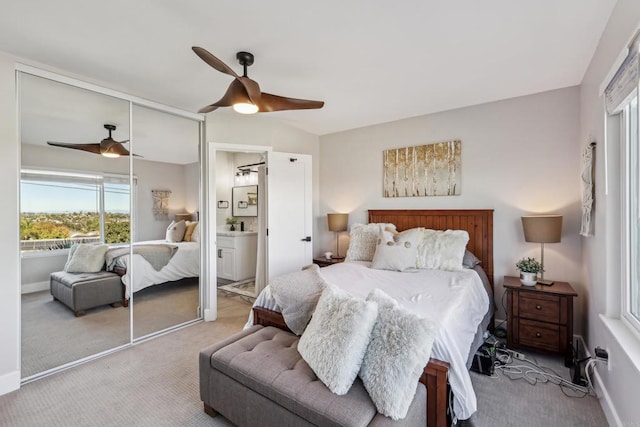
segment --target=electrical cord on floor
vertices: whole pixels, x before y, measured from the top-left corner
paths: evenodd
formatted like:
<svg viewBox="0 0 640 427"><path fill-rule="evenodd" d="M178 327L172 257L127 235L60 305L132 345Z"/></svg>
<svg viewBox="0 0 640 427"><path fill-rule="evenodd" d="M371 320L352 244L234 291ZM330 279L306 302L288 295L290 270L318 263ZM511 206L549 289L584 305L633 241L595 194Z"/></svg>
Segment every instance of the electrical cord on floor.
<svg viewBox="0 0 640 427"><path fill-rule="evenodd" d="M535 361L528 358L517 359L524 364L514 365L515 360L511 350L505 350L497 349L496 354L495 370L501 372L512 381L522 379L534 386L539 383L550 383L558 385L563 393L568 397L577 398L582 398L587 395L590 395L593 389L589 375L587 370L598 361L595 359L590 360L586 367L588 387L579 386L564 378L551 369L540 365ZM568 394L567 389L580 394L577 395Z"/></svg>

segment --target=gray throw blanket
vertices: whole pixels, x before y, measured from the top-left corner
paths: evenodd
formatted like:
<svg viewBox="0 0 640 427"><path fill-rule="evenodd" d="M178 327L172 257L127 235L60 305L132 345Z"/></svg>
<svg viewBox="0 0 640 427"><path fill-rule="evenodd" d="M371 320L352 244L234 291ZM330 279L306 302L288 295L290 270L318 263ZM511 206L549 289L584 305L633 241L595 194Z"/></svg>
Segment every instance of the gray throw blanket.
<svg viewBox="0 0 640 427"><path fill-rule="evenodd" d="M285 322L291 331L300 336L304 331L311 318L321 294L327 284L320 275L318 266L314 264L303 269L303 270L279 276L272 279L269 284L273 297L280 308Z"/></svg>
<svg viewBox="0 0 640 427"><path fill-rule="evenodd" d="M178 245L162 244L148 244L146 245L133 245L133 253L138 254L145 258L156 271L160 271L170 260L178 250ZM108 271L112 271L116 264L118 258L125 255L129 255L129 247L110 248L105 255L106 269Z"/></svg>

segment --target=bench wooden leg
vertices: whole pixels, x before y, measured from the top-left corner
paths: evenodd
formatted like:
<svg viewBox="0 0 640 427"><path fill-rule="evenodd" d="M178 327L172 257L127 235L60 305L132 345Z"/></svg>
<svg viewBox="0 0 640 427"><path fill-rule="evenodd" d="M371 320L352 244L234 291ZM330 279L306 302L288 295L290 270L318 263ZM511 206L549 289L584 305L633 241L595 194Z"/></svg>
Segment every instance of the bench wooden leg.
<svg viewBox="0 0 640 427"><path fill-rule="evenodd" d="M116 302L109 305L114 308L119 307L120 307L124 304L121 302Z"/></svg>
<svg viewBox="0 0 640 427"><path fill-rule="evenodd" d="M204 412L208 415L212 417L216 417L218 414L218 412L210 406L208 404L204 403Z"/></svg>
<svg viewBox="0 0 640 427"><path fill-rule="evenodd" d="M85 311L83 310L78 310L80 311L75 311L74 313L75 317L81 317L85 315Z"/></svg>

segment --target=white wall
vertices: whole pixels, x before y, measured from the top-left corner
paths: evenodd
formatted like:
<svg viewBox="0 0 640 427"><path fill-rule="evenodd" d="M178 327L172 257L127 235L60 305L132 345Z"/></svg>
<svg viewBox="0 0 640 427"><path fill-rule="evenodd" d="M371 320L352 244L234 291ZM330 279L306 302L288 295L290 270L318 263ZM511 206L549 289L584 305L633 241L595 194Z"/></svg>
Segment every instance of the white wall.
<svg viewBox="0 0 640 427"><path fill-rule="evenodd" d="M503 275L518 275L514 265L522 256L540 257L540 245L525 242L519 216L534 213L558 213L565 217L561 244L545 245L546 277L570 282L580 294L575 305L576 334L583 329L583 279L581 273L581 243L579 237L580 204L578 114L579 90L575 87L523 97L470 107L322 136L320 142L320 224L322 235L316 255L325 250L335 250L334 234L326 230L326 212L345 212L350 214L349 224L367 222L367 209L408 209L469 208L494 209L494 265L496 289L495 298L500 310L496 318L505 318L500 302ZM462 142L462 187L460 196L389 198L382 197L382 152L386 149L418 145L460 138ZM340 248L347 247L345 238Z"/></svg>
<svg viewBox="0 0 640 427"><path fill-rule="evenodd" d="M0 210L0 242L0 269L3 273L3 279L0 284L0 344L0 395L18 388L20 380L19 325L20 308L19 245L18 182L20 161L17 134L15 69L15 59L0 52L0 148L2 152L0 159L0 190L5 208Z"/></svg>
<svg viewBox="0 0 640 427"><path fill-rule="evenodd" d="M165 239L166 228L177 213L184 213L187 209L187 189L185 166L182 165L134 159L133 173L137 178L136 194L137 198L136 207L136 241ZM156 219L153 215L153 203L152 190L170 190L169 205L169 213L167 219ZM196 181L191 185L197 185L198 181L196 176Z"/></svg>
<svg viewBox="0 0 640 427"><path fill-rule="evenodd" d="M604 405L611 424L636 425L640 422L640 408L638 404L640 373L613 334L603 323L599 316L608 312L613 315L619 313L620 302L619 285L620 222L619 217L619 146L610 140L607 156L605 158L605 132L603 100L599 93L599 88L619 55L640 25L640 2L636 0L619 0L612 14L581 85L580 98L580 139L582 148L592 140L597 142L595 157L596 172L595 185L595 233L593 237L583 238L583 262L584 290L588 303L586 342L591 351L598 345L609 349L610 369L598 367L598 374L606 390ZM608 160L608 193L605 188L605 160Z"/></svg>

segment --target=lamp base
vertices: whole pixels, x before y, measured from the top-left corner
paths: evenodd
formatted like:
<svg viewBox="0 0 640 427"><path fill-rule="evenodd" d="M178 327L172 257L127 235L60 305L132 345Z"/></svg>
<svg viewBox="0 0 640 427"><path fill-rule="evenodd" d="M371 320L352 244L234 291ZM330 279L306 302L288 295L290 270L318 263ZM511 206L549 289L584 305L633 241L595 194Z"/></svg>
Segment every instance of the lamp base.
<svg viewBox="0 0 640 427"><path fill-rule="evenodd" d="M545 286L550 286L554 284L554 281L548 280L542 280L538 279L537 282L537 284Z"/></svg>

